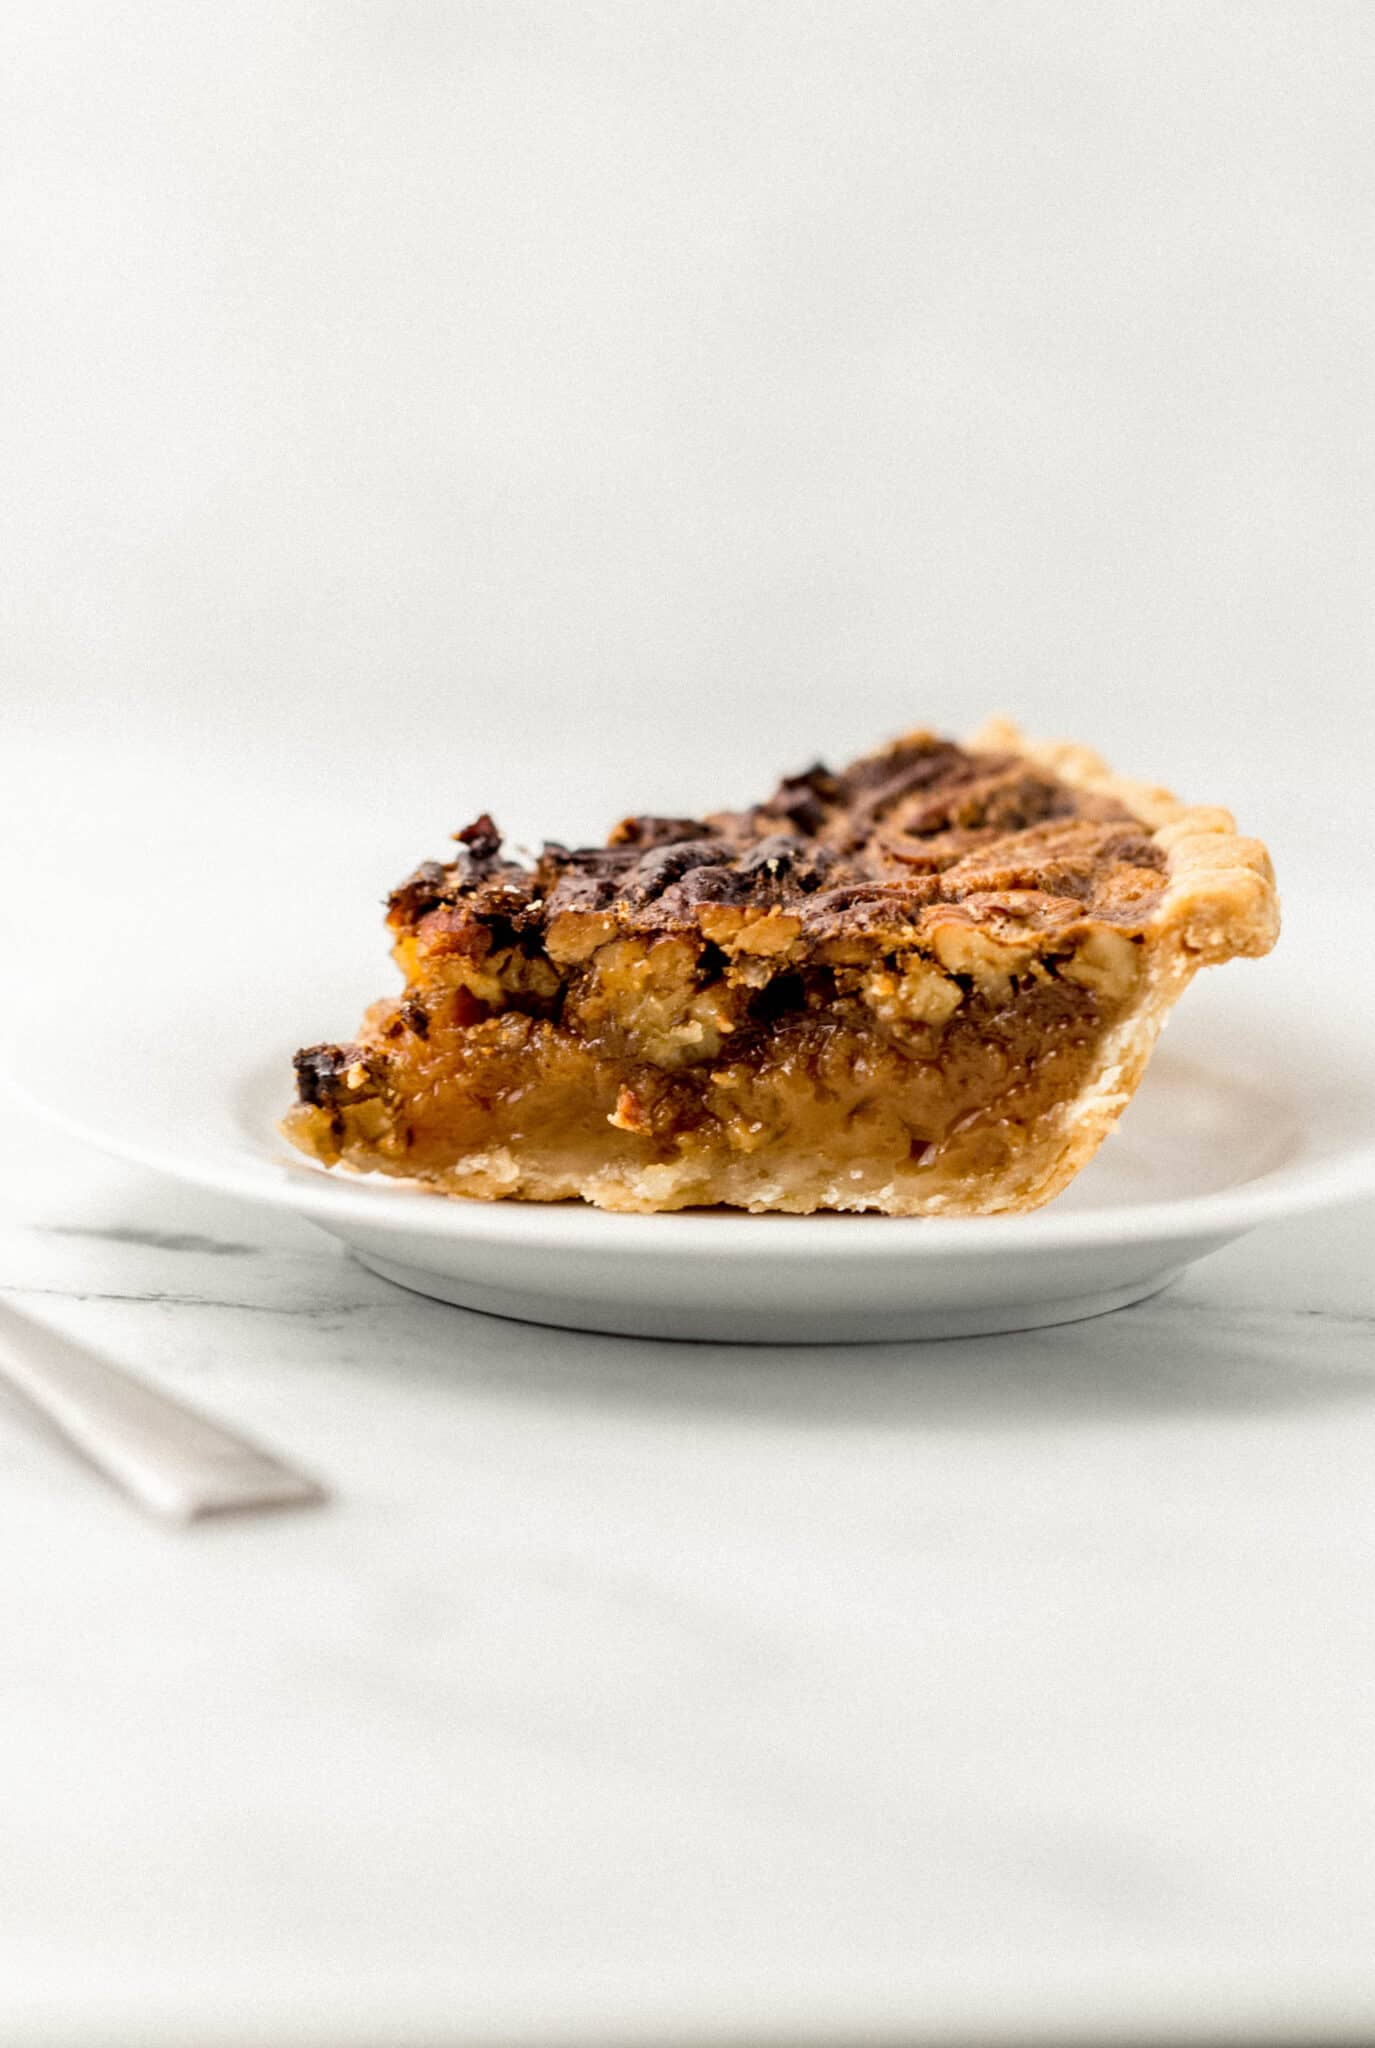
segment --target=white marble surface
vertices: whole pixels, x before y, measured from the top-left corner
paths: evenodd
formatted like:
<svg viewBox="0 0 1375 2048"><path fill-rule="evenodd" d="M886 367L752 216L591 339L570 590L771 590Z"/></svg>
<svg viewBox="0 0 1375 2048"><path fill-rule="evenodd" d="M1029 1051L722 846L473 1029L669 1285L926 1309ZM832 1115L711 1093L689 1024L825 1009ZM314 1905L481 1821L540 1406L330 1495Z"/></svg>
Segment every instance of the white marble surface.
<svg viewBox="0 0 1375 2048"><path fill-rule="evenodd" d="M0 2038L7 2044L315 2044L1104 2036L1130 2020L1188 2040L1237 2028L1294 2039L1375 2029L1372 1688L1375 1683L1375 1302L1369 1206L1260 1234L1205 1263L1159 1300L1101 1321L1027 1336L813 1354L601 1339L488 1320L397 1293L349 1262L307 1224L191 1193L88 1154L8 1112L0 1233L4 1308L64 1330L299 1455L338 1489L327 1510L172 1531L146 1522L8 1408L0 1417L0 1795L7 1878L0 1899Z"/></svg>

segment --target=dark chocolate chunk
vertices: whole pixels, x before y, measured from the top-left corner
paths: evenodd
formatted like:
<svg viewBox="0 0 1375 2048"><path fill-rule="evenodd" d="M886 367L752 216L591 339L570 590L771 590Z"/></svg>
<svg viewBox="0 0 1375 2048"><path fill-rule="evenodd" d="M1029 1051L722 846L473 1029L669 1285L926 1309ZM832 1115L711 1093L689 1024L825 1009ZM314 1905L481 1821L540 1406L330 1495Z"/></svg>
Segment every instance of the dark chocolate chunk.
<svg viewBox="0 0 1375 2048"><path fill-rule="evenodd" d="M473 858L480 861L487 860L499 852L501 844L501 834L489 813L484 812L474 821L454 835L456 840L468 849Z"/></svg>
<svg viewBox="0 0 1375 2048"><path fill-rule="evenodd" d="M382 1056L353 1043L345 1044L322 1044L302 1049L294 1055L294 1064L300 1101L309 1105L333 1109L363 1101L381 1092Z"/></svg>
<svg viewBox="0 0 1375 2048"><path fill-rule="evenodd" d="M389 913L394 921L413 924L430 911L451 898L455 891L451 871L432 860L423 864L392 892L388 900Z"/></svg>

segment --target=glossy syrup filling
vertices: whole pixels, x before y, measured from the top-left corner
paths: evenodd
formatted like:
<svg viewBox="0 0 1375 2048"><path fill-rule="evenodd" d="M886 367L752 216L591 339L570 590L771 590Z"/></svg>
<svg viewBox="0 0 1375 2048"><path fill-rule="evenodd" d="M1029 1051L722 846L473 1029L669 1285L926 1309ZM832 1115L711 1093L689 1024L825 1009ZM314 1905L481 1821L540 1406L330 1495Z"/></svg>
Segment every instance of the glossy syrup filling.
<svg viewBox="0 0 1375 2048"><path fill-rule="evenodd" d="M558 1200L578 1195L614 1209L725 1203L792 1208L886 1206L893 1195L951 1181L973 1184L1004 1174L1027 1131L1079 1090L1122 1000L1042 970L990 992L942 975L937 983L898 960L865 968L789 967L756 979L673 974L685 965L634 947L565 984L561 1001L531 990L524 1001L491 1008L464 983L376 1006L355 1046L315 1048L299 1058L302 1099L285 1120L286 1135L318 1159L424 1180L448 1192Z"/></svg>

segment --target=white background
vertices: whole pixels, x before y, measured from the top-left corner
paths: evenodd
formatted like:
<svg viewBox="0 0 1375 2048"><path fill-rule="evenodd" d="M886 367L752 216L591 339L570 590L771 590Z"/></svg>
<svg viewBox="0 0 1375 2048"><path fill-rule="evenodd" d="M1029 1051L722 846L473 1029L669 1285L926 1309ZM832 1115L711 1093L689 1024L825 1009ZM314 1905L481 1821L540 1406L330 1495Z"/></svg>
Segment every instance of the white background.
<svg viewBox="0 0 1375 2048"><path fill-rule="evenodd" d="M992 708L1096 741L1119 765L1235 808L1292 862L1320 810L1325 853L1363 834L1375 725L1370 708L1375 14L1344 4L697 4L244 4L229 6L24 5L7 11L1 83L4 731L7 780L86 853L149 834L164 803L243 835L294 793L360 859L374 847L379 889L483 805L521 834L596 834L627 808L747 800L820 751L842 754L916 722L963 730ZM112 797L98 824L62 813L63 761L94 750Z"/></svg>

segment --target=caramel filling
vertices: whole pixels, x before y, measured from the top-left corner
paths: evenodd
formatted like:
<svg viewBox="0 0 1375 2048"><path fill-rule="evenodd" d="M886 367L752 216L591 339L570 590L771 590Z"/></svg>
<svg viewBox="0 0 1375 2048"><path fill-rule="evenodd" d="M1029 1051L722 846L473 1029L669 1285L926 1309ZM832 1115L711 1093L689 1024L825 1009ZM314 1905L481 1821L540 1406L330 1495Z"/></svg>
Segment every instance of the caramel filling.
<svg viewBox="0 0 1375 2048"><path fill-rule="evenodd" d="M412 987L400 1003L375 1005L357 1046L315 1049L299 1059L302 1098L283 1126L293 1141L327 1164L345 1163L428 1181L449 1192L556 1199L580 1194L609 1208L672 1207L723 1201L770 1207L868 1207L948 1182L972 1183L1006 1173L1029 1128L1074 1096L1090 1071L1104 1031L1122 1012L1138 974L1139 946L1098 930L1056 962L995 946L977 927L954 924L929 952L790 964L752 949L697 948L680 939L609 939L561 976L546 959L513 952L504 959L449 963L446 986Z"/></svg>

